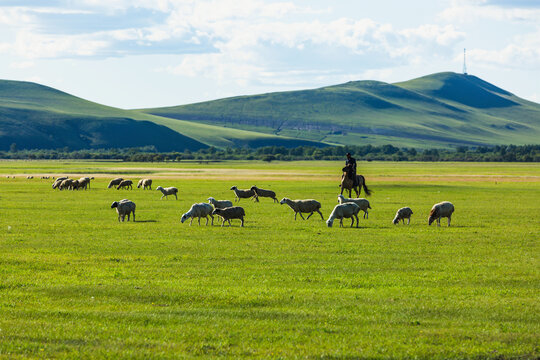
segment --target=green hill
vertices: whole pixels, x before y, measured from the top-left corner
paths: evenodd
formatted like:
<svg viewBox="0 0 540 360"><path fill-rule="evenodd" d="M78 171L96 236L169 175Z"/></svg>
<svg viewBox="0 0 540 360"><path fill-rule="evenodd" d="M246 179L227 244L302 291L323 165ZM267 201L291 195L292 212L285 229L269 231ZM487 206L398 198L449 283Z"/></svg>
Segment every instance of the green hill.
<svg viewBox="0 0 540 360"><path fill-rule="evenodd" d="M526 101L474 76L452 73L439 73L401 83L391 84L375 81L356 81L310 90L271 93L252 96L242 96L181 106L141 110L146 113L174 119L180 119L204 124L217 125L339 144L379 144L390 143L400 146L431 147L444 147L460 145L528 144L537 143L540 136L540 105Z"/></svg>
<svg viewBox="0 0 540 360"><path fill-rule="evenodd" d="M160 151L171 151L196 150L210 146L224 147L277 145L291 147L302 145L324 146L324 144L298 139L261 133L169 119L134 111L105 106L79 98L49 87L29 82L0 80L0 150L7 150L14 142L20 150L41 148L50 149L67 147L71 149L96 148L120 148L153 145Z"/></svg>
<svg viewBox="0 0 540 360"><path fill-rule="evenodd" d="M174 107L136 110L125 110L94 103L42 85L26 82L0 80L0 150L7 150L13 142L20 148L114 148L153 145L160 151L196 150L210 145L221 148L247 146L255 148L270 145L293 147L301 145L324 146L331 144L372 145L391 144L402 147L448 147L460 145L537 144L540 137L540 104L529 102L474 76L452 73L438 73L404 82L392 84L375 81L355 81L317 89L235 97Z"/></svg>

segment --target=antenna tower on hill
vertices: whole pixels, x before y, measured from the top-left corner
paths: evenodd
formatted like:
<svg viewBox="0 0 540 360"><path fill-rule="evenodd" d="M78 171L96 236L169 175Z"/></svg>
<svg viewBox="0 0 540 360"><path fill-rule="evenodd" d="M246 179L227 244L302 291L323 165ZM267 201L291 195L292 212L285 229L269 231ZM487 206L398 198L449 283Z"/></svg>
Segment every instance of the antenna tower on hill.
<svg viewBox="0 0 540 360"><path fill-rule="evenodd" d="M464 54L463 61L463 74L466 75L467 75L466 60L466 50L464 47L464 49L463 56Z"/></svg>

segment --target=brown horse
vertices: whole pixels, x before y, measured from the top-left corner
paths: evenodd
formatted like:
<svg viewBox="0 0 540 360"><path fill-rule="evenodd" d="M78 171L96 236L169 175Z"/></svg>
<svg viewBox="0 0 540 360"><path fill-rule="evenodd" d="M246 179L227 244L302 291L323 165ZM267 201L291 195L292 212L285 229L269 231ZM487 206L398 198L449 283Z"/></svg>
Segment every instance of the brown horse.
<svg viewBox="0 0 540 360"><path fill-rule="evenodd" d="M361 192L362 186L367 197L368 196L371 195L371 192L366 185L364 176L360 175L356 175L357 181L357 185L353 187L353 180L348 173L349 169L346 167L342 168L343 173L341 183L340 185L341 189L341 196L346 188L349 192L349 197L350 199L352 190L356 191L356 195L358 198Z"/></svg>

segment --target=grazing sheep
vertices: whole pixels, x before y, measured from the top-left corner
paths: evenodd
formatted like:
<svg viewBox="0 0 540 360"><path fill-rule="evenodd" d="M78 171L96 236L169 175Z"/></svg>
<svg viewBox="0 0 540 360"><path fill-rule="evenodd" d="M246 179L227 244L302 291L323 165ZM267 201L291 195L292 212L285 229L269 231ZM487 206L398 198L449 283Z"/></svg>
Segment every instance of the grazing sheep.
<svg viewBox="0 0 540 360"><path fill-rule="evenodd" d="M86 177L84 177L79 179L78 180L77 190L78 189L84 188L85 191L89 186L90 182L90 178Z"/></svg>
<svg viewBox="0 0 540 360"><path fill-rule="evenodd" d="M73 185L73 181L75 180L69 179L64 179L66 180L61 180L58 186L58 189L61 190L67 189L71 189Z"/></svg>
<svg viewBox="0 0 540 360"><path fill-rule="evenodd" d="M241 227L245 226L244 225L244 220L245 212L243 208L241 207L236 206L234 207L229 207L221 209L219 208L214 209L212 213L213 215L217 215L221 217L223 222L221 226L223 227L225 221L228 221L230 227L231 225L230 219L240 219L241 221Z"/></svg>
<svg viewBox="0 0 540 360"><path fill-rule="evenodd" d="M395 217L393 220L393 224L398 224L401 219L405 225L405 219L409 219L408 220L407 224L409 225L411 216L413 213L412 209L409 207L404 207L397 210Z"/></svg>
<svg viewBox="0 0 540 360"><path fill-rule="evenodd" d="M177 195L178 189L175 187L170 187L164 188L160 186L159 185L156 189L157 191L161 191L163 195L162 196L160 199L164 198L162 197L166 197L166 199L168 199L167 196L175 194L174 195L177 201Z"/></svg>
<svg viewBox="0 0 540 360"><path fill-rule="evenodd" d="M69 179L66 177L61 177L59 178L58 178L53 182L52 187L54 189L59 188L59 187L63 180Z"/></svg>
<svg viewBox="0 0 540 360"><path fill-rule="evenodd" d="M72 180L69 186L69 189L72 190L77 190L79 187L79 180Z"/></svg>
<svg viewBox="0 0 540 360"><path fill-rule="evenodd" d="M342 194L338 195L338 203L342 204L347 203L356 203L364 213L363 218L366 219L368 218L368 209L371 209L370 204L368 200L364 198L345 198Z"/></svg>
<svg viewBox="0 0 540 360"><path fill-rule="evenodd" d="M258 202L257 195L252 189L247 189L245 190L239 189L235 186L233 186L229 189L232 190L233 190L236 196L235 201L240 201L241 198L253 198L257 200Z"/></svg>
<svg viewBox="0 0 540 360"><path fill-rule="evenodd" d="M277 197L276 199L276 194L274 191L270 190L261 189L255 186L252 186L250 190L254 191L257 196L256 202L260 201L257 199L260 197L267 197L272 198L274 202L278 202Z"/></svg>
<svg viewBox="0 0 540 360"><path fill-rule="evenodd" d="M213 225L214 218L212 213L213 209L212 205L205 203L197 203L193 204L188 212L182 215L181 219L181 223L183 223L189 218L191 218L190 225L191 226L193 219L197 216L199 225L200 225L200 221L201 217L206 218L206 225L208 225L208 216L210 216L212 220L211 225Z"/></svg>
<svg viewBox="0 0 540 360"><path fill-rule="evenodd" d="M352 218L351 226L352 228L354 224L354 220L356 217L357 229L359 226L359 220L357 215L361 208L355 203L345 203L343 204L336 205L331 214L329 218L326 222L328 227L332 227L335 218L340 219L340 227L343 227L343 218Z"/></svg>
<svg viewBox="0 0 540 360"><path fill-rule="evenodd" d="M123 178L116 178L112 180L111 180L107 188L109 189L114 186L118 186L123 180Z"/></svg>
<svg viewBox="0 0 540 360"><path fill-rule="evenodd" d="M215 208L221 208L232 207L233 205L233 203L231 201L227 200L216 200L215 198L211 197L210 197L206 200L208 200L210 205L211 203L214 207Z"/></svg>
<svg viewBox="0 0 540 360"><path fill-rule="evenodd" d="M84 184L84 189L90 188L90 182L95 178L93 177L83 177L79 179L80 184L82 181Z"/></svg>
<svg viewBox="0 0 540 360"><path fill-rule="evenodd" d="M318 212L321 216L322 220L324 220L323 216L319 209L321 208L321 204L317 201L312 199L300 200L292 200L287 198L283 198L280 202L280 204L287 204L295 213L295 221L298 213L303 220L304 220L302 213L311 213L307 217L308 220L314 213L314 212Z"/></svg>
<svg viewBox="0 0 540 360"><path fill-rule="evenodd" d="M440 226L440 220L443 216L448 218L448 226L450 226L451 218L452 213L454 212L454 208L453 204L447 201L435 204L432 208L428 220L430 226L433 221L437 220L437 225Z"/></svg>
<svg viewBox="0 0 540 360"><path fill-rule="evenodd" d="M119 190L124 188L129 189L127 188L132 189L132 184L133 184L132 180L123 180L118 184L117 189L118 190Z"/></svg>
<svg viewBox="0 0 540 360"><path fill-rule="evenodd" d="M153 179L142 179L138 181L137 188L143 187L143 190L146 190L147 188L151 190L152 180Z"/></svg>
<svg viewBox="0 0 540 360"><path fill-rule="evenodd" d="M129 222L131 212L133 215L133 222L135 222L135 211L136 207L135 203L127 199L123 199L123 200L113 202L111 206L111 208L116 208L116 210L118 214L118 221L124 221L126 215L127 215L127 219Z"/></svg>
<svg viewBox="0 0 540 360"><path fill-rule="evenodd" d="M27 179L33 179L33 176L29 175L28 177L27 175Z"/></svg>

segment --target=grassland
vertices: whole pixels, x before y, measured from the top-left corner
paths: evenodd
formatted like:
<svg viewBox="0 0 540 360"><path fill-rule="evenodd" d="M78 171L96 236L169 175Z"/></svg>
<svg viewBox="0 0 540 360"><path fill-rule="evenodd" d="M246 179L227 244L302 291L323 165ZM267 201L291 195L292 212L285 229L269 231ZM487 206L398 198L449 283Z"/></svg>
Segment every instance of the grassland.
<svg viewBox="0 0 540 360"><path fill-rule="evenodd" d="M245 228L180 224L180 216L195 202L205 201L208 196L232 200L231 186L247 187L254 184L275 190L280 197L319 199L326 218L335 204L341 163L329 162L262 163L244 162L209 164L82 162L6 162L0 163L0 358L183 358L216 357L232 358L421 359L531 359L540 357L540 265L539 261L540 167L536 164L409 163L358 163L373 192L369 220L360 219L361 228L327 228L320 217L294 222L292 210L264 199L259 203L241 200L247 214ZM135 179L149 175L156 185L179 187L179 200L161 200L159 191L105 189L110 177L119 175ZM25 179L27 175L96 175L89 191L52 191L49 180ZM450 228L427 227L427 215L433 202L451 200L457 208ZM137 203L137 223L118 223L110 202L127 197ZM391 226L396 208L410 206L415 212L410 226Z"/></svg>

